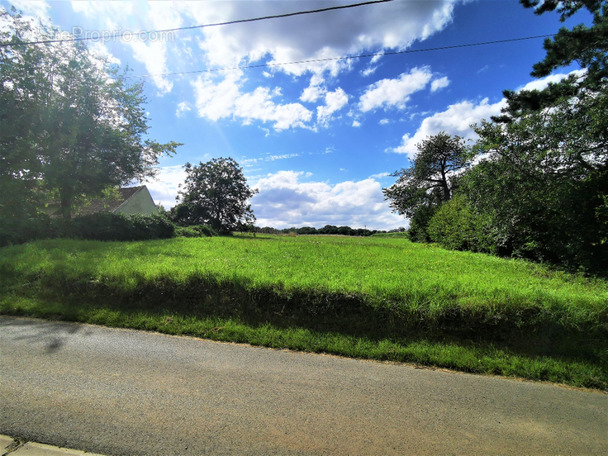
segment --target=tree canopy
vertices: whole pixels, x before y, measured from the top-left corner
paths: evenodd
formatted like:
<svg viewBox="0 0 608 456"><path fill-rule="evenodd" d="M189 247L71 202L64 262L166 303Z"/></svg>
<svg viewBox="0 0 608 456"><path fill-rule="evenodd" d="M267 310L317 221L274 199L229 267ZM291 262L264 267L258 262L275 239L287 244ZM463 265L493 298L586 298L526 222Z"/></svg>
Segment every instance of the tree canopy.
<svg viewBox="0 0 608 456"><path fill-rule="evenodd" d="M544 45L546 53L545 58L534 65L531 75L538 78L547 76L557 69L577 62L584 71L570 76L559 82L549 84L544 90L525 90L519 91L505 90L504 95L508 103L501 116L494 118L502 122L509 122L522 116L554 105L564 98L573 97L584 91L601 91L608 74L608 21L607 17L608 5L605 0L572 0L568 1L548 0L519 0L527 8L535 8L535 14L557 11L562 22L583 8L593 15L593 25L589 27L582 23L570 29L562 27L554 37L546 39Z"/></svg>
<svg viewBox="0 0 608 456"><path fill-rule="evenodd" d="M27 201L36 202L36 196L54 197L60 200L63 218L70 219L73 204L80 195L96 195L109 186L123 185L135 180L144 180L154 175L160 155L174 153L178 143L161 144L147 137L148 128L144 105L143 87L141 83L129 83L125 74L120 74L88 49L83 43L48 43L29 45L22 44L32 39L47 40L54 38L58 32L42 23L33 24L15 12L2 11L0 15L0 22L5 25L0 34L1 41L9 44L0 48L0 146L2 150L0 157L0 210L13 211Z"/></svg>
<svg viewBox="0 0 608 456"><path fill-rule="evenodd" d="M560 67L577 61L582 69L571 76L540 91L505 92L508 103L502 117L483 122L476 128L479 138L476 148L486 154L481 162L466 173L460 181L460 206L445 210L442 218L432 222L433 232L445 238L446 243L463 243L453 233L454 226L466 222L467 217L475 222L468 225L479 231L469 236L486 250L558 264L569 268L604 274L608 271L608 115L608 27L606 2L589 0L574 1L522 0L523 6L536 8L537 15L552 11L560 12L562 21L584 7L593 14L593 26L578 25L571 30L563 28L551 39L545 41L546 57L534 66L533 77L543 77ZM488 233L494 238L495 247L486 243Z"/></svg>
<svg viewBox="0 0 608 456"><path fill-rule="evenodd" d="M608 95L606 89L596 93L582 94L575 99L564 99L552 110L540 110L507 125L485 122L476 130L480 136L479 145L491 154L489 158L472 169L464 179L463 189L472 205L479 212L492 215L494 225L508 250L516 255L566 265L572 268L582 267L595 270L608 268L608 119Z"/></svg>
<svg viewBox="0 0 608 456"><path fill-rule="evenodd" d="M569 77L542 90L513 92L505 91L507 105L501 117L486 121L474 128L480 139L472 150L479 153L475 166L469 167L467 154L457 155L453 169L464 168L457 180L458 186L449 188L440 171L441 162L424 148L436 140L435 136L422 143L413 167L397 173L398 182L384 192L394 208L412 219L413 240L436 241L449 248L476 250L549 262L568 268L603 274L608 273L608 115L608 27L606 2L593 0L566 1L548 0L520 0L525 7L534 8L537 14L554 11L560 14L562 21L584 8L593 15L593 26L579 25L571 30L564 28L545 42L546 58L534 65L532 76L544 77L561 67L577 62L581 68ZM425 238L418 236L422 222L426 224ZM455 192L456 198L448 199Z"/></svg>
<svg viewBox="0 0 608 456"><path fill-rule="evenodd" d="M215 158L205 163L201 162L196 167L188 162L185 166L187 177L178 198L181 202L171 210L171 216L174 221L183 225L197 225L204 224L209 225L218 232L230 232L254 223L255 217L248 200L254 196L257 190L252 190L248 185L241 168L232 158Z"/></svg>
<svg viewBox="0 0 608 456"><path fill-rule="evenodd" d="M410 233L418 233L413 236L418 240L426 240L426 227L436 208L451 199L455 186L456 174L470 166L470 153L467 149L464 140L457 136L451 137L445 131L424 140L417 145L418 152L411 167L397 171L392 175L398 179L392 186L383 189L383 193L395 212L411 218Z"/></svg>

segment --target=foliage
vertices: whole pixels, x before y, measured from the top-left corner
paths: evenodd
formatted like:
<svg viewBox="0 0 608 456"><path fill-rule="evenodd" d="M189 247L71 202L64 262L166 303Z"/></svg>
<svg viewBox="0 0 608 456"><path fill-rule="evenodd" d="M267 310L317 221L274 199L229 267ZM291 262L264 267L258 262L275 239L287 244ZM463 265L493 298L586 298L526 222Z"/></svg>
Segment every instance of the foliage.
<svg viewBox="0 0 608 456"><path fill-rule="evenodd" d="M429 222L428 231L431 241L436 242L446 248L456 250L467 250L494 254L498 252L492 218L487 215L476 214L463 195L457 195L440 207Z"/></svg>
<svg viewBox="0 0 608 456"><path fill-rule="evenodd" d="M0 259L0 313L50 315L130 326L156 328L155 316L181 321L229 320L249 328L274 327L278 345L287 344L289 331L309 331L312 345L329 334L365 343L384 340L397 352L412 344L430 344L447 355L441 361L422 350L408 358L394 358L382 351L390 359L428 363L477 372L493 372L600 387L608 385L605 352L608 342L608 285L606 281L567 274L523 261L506 260L482 254L450 251L397 238L366 237L259 236L254 237L219 237L123 243L61 240L45 241L3 249ZM450 347L484 353L484 360L448 353ZM537 361L544 367L533 374L528 370ZM188 327L177 325L174 330L188 333ZM199 334L207 338L213 331Z"/></svg>
<svg viewBox="0 0 608 456"><path fill-rule="evenodd" d="M194 225L192 226L180 226L176 227L175 232L175 236L178 237L194 238L199 237L208 237L218 235L210 226L206 225Z"/></svg>
<svg viewBox="0 0 608 456"><path fill-rule="evenodd" d="M431 242L431 238L427 228L429 224L439 207L440 206L427 206L425 207L421 207L414 213L409 222L409 227L407 231L407 236L411 241L424 243Z"/></svg>
<svg viewBox="0 0 608 456"><path fill-rule="evenodd" d="M280 232L285 233L293 232L300 235L331 235L354 236L369 236L375 233L376 231L363 228L352 228L348 226L342 226L326 225L319 229L312 227L304 227L296 228L296 227L284 229Z"/></svg>
<svg viewBox="0 0 608 456"><path fill-rule="evenodd" d="M64 228L64 235L77 238L106 241L128 241L170 238L174 236L175 227L166 217L155 215L148 216L115 214L107 212L101 212L94 214L76 217Z"/></svg>
<svg viewBox="0 0 608 456"><path fill-rule="evenodd" d="M42 164L39 158L39 146L31 132L41 130L43 119L38 108L42 101L44 90L49 81L38 72L28 70L28 65L41 66L44 56L39 46L28 46L18 53L12 53L6 48L0 49L0 205L0 217L6 224L6 219L12 219L15 225L21 219L31 219L36 216L41 194L39 177ZM30 24L16 16L10 16L6 11L0 10L0 23L6 23L8 18L15 21L19 29L24 30L30 29ZM10 32L3 29L0 33L0 40L4 42L10 40L19 41L19 33L10 39Z"/></svg>
<svg viewBox="0 0 608 456"><path fill-rule="evenodd" d="M471 155L465 146L464 140L460 136L451 137L445 131L424 140L417 145L418 153L411 167L397 171L392 175L398 179L391 187L382 189L384 194L394 211L411 219L410 226L411 239L417 241L424 242L428 241L427 226L437 207L451 199L456 183L455 174L469 168Z"/></svg>
<svg viewBox="0 0 608 456"><path fill-rule="evenodd" d="M575 99L562 100L554 109L535 112L507 125L484 122L478 129L480 147L490 153L489 159L475 167L466 177L466 193L474 208L480 213L491 214L500 237L505 240L505 245L514 255L563 265L574 269L582 267L596 273L606 273L608 269L608 252L605 208L608 191L608 119L605 114L608 108L608 92L605 87L601 91L582 93Z"/></svg>
<svg viewBox="0 0 608 456"><path fill-rule="evenodd" d="M544 90L524 90L517 92L508 90L504 92L508 105L503 111L503 115L493 119L502 122L510 122L527 114L558 104L563 99L573 97L583 92L600 90L608 76L608 19L606 15L608 11L608 5L605 0L581 0L564 2L556 0L519 0L526 8L535 8L536 15L555 10L561 14L560 21L564 21L584 7L593 15L593 24L590 28L581 23L570 30L564 27L552 38L546 38L544 45L547 54L544 59L533 66L532 77L546 77L558 68L577 62L585 71L579 75L574 74L560 82L552 83Z"/></svg>
<svg viewBox="0 0 608 456"><path fill-rule="evenodd" d="M50 238L56 237L58 232L58 228L49 217L38 214L32 216L22 215L18 217L0 217L0 247L8 245L18 244L32 240Z"/></svg>
<svg viewBox="0 0 608 456"><path fill-rule="evenodd" d="M82 42L71 44L46 43L35 46L23 46L23 42L33 38L44 41L56 38L58 32L42 23L32 25L17 14L1 11L0 20L6 26L0 34L1 40L12 44L0 48L0 96L2 107L0 111L0 145L2 149L0 188L20 190L19 194L1 192L8 201L0 201L0 208L14 205L14 198L32 200L38 187L58 193L64 219L70 219L73 202L80 195L96 195L109 186L125 184L135 179L144 180L153 175L160 155L174 153L177 143L160 144L147 138L148 127L141 84L129 84L124 75L119 74L90 52Z"/></svg>
<svg viewBox="0 0 608 456"><path fill-rule="evenodd" d="M520 0L525 7L535 8L538 15L552 10L560 13L562 21L584 8L593 14L593 26L578 25L571 30L563 28L554 37L545 41L546 57L534 66L533 77L547 76L555 69L577 62L583 69L560 82L551 84L544 90L505 92L507 103L502 116L481 124L475 131L481 136L476 148L484 153L482 161L462 177L459 192L469 201L471 211L492 221L498 251L503 254L557 264L563 267L603 275L608 274L608 213L607 209L608 179L608 23L606 17L608 6L605 1L583 0L564 2L549 0Z"/></svg>
<svg viewBox="0 0 608 456"><path fill-rule="evenodd" d="M166 216L158 215L147 216L114 214L109 212L100 212L93 214L75 217L69 221L61 219L54 219L41 215L28 219L0 219L0 246L19 244L40 239L59 238L63 237L107 241L129 241L172 238L175 233L175 226ZM202 229L198 235L202 235Z"/></svg>
<svg viewBox="0 0 608 456"><path fill-rule="evenodd" d="M520 0L520 3L527 8L535 8L535 14L541 15L546 12L558 10L556 11L561 14L560 19L562 22L573 15L582 8L584 7L591 11L595 11L599 10L605 0L569 0L564 2L563 0Z"/></svg>
<svg viewBox="0 0 608 456"><path fill-rule="evenodd" d="M250 189L238 163L231 158L216 158L193 167L189 162L185 166L187 177L183 188L178 195L182 201L171 210L171 218L176 223L184 226L205 224L209 225L216 231L222 233L230 232L254 223L255 217L248 201L258 191Z"/></svg>

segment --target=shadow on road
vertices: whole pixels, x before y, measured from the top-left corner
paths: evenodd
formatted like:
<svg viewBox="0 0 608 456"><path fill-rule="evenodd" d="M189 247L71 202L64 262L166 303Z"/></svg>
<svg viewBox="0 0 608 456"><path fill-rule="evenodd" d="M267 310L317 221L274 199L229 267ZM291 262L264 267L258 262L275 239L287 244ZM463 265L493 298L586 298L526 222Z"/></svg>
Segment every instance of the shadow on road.
<svg viewBox="0 0 608 456"><path fill-rule="evenodd" d="M0 316L0 331L4 337L9 337L16 340L24 340L43 347L45 353L50 354L57 352L67 343L70 337L77 333L84 335L88 335L92 332L84 326L76 323L57 322L25 319ZM4 330L10 327L11 331Z"/></svg>

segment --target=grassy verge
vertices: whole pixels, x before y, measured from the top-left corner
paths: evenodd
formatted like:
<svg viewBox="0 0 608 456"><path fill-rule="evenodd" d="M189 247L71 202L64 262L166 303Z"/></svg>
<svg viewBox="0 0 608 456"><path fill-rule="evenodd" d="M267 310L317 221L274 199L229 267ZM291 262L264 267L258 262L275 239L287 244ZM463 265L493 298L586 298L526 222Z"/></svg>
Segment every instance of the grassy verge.
<svg viewBox="0 0 608 456"><path fill-rule="evenodd" d="M481 373L492 373L599 388L608 387L607 359L608 283L544 269L537 265L413 244L403 239L320 237L264 237L250 238L179 239L128 243L109 243L74 241L45 241L0 250L0 312L154 330L174 334L189 334L208 338L366 358L411 362Z"/></svg>

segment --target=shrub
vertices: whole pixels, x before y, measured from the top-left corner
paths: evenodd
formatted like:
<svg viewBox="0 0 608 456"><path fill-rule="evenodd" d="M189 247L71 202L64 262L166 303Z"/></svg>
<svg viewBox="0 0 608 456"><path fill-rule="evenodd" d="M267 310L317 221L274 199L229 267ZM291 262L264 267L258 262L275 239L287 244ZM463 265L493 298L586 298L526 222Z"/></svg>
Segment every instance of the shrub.
<svg viewBox="0 0 608 456"><path fill-rule="evenodd" d="M496 238L493 234L490 218L475 213L463 196L457 195L438 209L429 222L427 231L431 241L436 242L446 248L454 250L468 250L476 252L497 253L497 245Z"/></svg>
<svg viewBox="0 0 608 456"><path fill-rule="evenodd" d="M144 216L134 215L128 216L106 212L103 212L77 217L70 222L66 227L64 231L64 235L71 237L86 239L108 241L125 241L169 238L174 236L175 230L175 226L165 217L160 215Z"/></svg>
<svg viewBox="0 0 608 456"><path fill-rule="evenodd" d="M58 227L56 223L52 223L51 219L47 216L39 214L20 218L0 217L0 247L8 245L23 243L31 240L57 237Z"/></svg>
<svg viewBox="0 0 608 456"><path fill-rule="evenodd" d="M428 226L430 221L437 210L437 207L433 206L424 206L417 209L410 221L410 226L407 232L409 239L413 242L426 243L431 241L431 238L428 232Z"/></svg>
<svg viewBox="0 0 608 456"><path fill-rule="evenodd" d="M194 227L198 232L199 232L201 236L211 237L212 236L217 236L218 234L211 226L207 225L198 225Z"/></svg>
<svg viewBox="0 0 608 456"><path fill-rule="evenodd" d="M175 226L166 216L156 215L147 216L133 215L128 217L133 224L134 229L136 233L137 239L161 239L170 238L175 235Z"/></svg>
<svg viewBox="0 0 608 456"><path fill-rule="evenodd" d="M191 226L181 227L179 226L175 228L175 236L182 237L190 238L199 237L208 237L215 236L218 234L208 225L195 225Z"/></svg>
<svg viewBox="0 0 608 456"><path fill-rule="evenodd" d="M191 226L185 227L177 226L175 229L175 236L177 237L192 238L201 237L200 232L199 232L193 227L189 227Z"/></svg>

